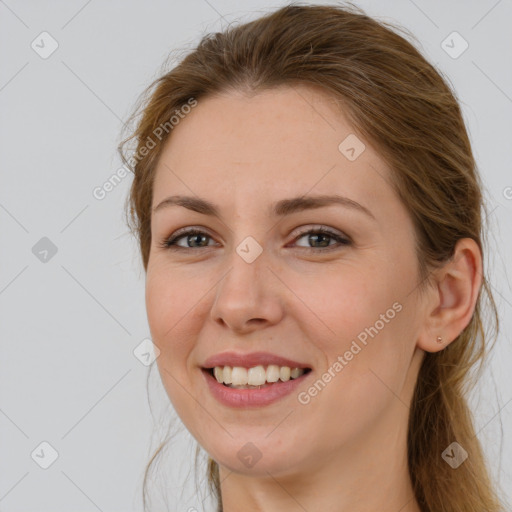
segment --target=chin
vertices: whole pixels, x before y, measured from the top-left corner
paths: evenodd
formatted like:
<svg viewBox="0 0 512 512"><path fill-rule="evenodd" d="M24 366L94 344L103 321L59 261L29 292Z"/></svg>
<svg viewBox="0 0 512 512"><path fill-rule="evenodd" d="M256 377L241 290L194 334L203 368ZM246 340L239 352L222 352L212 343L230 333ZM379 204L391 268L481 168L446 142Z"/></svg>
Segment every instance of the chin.
<svg viewBox="0 0 512 512"><path fill-rule="evenodd" d="M297 471L304 459L296 457L298 446L288 446L278 437L271 439L273 432L266 440L265 436L273 429L265 429L265 433L254 437L248 436L246 432L241 438L234 438L218 447L218 449L208 450L210 456L222 466L233 472L253 476L270 476L287 475Z"/></svg>

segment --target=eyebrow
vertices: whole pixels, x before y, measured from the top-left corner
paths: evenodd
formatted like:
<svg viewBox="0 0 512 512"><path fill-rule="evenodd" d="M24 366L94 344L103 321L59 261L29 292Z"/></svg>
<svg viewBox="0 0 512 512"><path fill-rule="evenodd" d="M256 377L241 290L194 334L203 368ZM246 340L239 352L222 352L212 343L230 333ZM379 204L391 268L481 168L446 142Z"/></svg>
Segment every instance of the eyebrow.
<svg viewBox="0 0 512 512"><path fill-rule="evenodd" d="M272 204L269 211L275 216L280 217L307 210L310 210L337 204L361 212L376 221L375 217L369 209L357 202L349 198L335 194L331 195L304 196L280 200ZM169 196L153 208L153 214L166 208L177 205L205 215L221 218L219 208L212 203L204 199L197 197L176 195L174 196Z"/></svg>

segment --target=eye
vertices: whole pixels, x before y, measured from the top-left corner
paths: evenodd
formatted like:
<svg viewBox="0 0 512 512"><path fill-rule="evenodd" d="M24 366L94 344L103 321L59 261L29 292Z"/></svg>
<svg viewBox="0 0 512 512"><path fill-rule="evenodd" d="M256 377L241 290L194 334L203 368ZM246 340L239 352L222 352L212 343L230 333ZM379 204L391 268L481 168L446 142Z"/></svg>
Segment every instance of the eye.
<svg viewBox="0 0 512 512"><path fill-rule="evenodd" d="M297 245L297 246L307 251L314 252L327 252L338 248L341 246L347 246L353 244L349 238L322 226L315 229L302 230L295 238L294 243L308 235L307 242L316 245L312 247ZM207 242L213 238L206 232L196 228L184 229L178 231L169 238L165 238L160 242L159 247L172 250L191 250L198 248L213 247ZM183 240L185 245L178 243Z"/></svg>
<svg viewBox="0 0 512 512"><path fill-rule="evenodd" d="M198 229L187 229L185 230L180 230L172 236L163 240L159 245L162 248L166 248L174 250L186 249L193 249L196 247L207 247L209 243L205 243L204 240L212 237L205 232ZM185 239L185 246L178 244L181 239ZM194 244L198 244L194 248ZM187 244L192 244L191 246Z"/></svg>
<svg viewBox="0 0 512 512"><path fill-rule="evenodd" d="M301 232L294 240L297 241L307 236L306 243L319 244L314 247L310 247L298 246L302 247L308 251L317 252L325 252L344 246L351 245L351 240L347 237L345 237L336 232L322 226L316 229L309 229ZM329 244L334 240L335 244Z"/></svg>

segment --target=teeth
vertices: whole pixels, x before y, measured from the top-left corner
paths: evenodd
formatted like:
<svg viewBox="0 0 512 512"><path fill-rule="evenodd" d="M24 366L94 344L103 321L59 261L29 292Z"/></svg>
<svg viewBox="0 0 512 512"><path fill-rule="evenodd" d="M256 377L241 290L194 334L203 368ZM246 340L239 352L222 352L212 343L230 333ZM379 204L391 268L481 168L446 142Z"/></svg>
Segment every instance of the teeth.
<svg viewBox="0 0 512 512"><path fill-rule="evenodd" d="M276 382L279 380L280 376L280 370L279 366L275 365L269 365L267 368L266 374L266 378L267 382Z"/></svg>
<svg viewBox="0 0 512 512"><path fill-rule="evenodd" d="M223 381L223 369L220 367L215 367L214 370L214 376L219 383L222 383Z"/></svg>
<svg viewBox="0 0 512 512"><path fill-rule="evenodd" d="M248 384L248 373L246 368L240 367L234 367L232 370L232 384L235 385L244 385Z"/></svg>
<svg viewBox="0 0 512 512"><path fill-rule="evenodd" d="M219 383L229 384L231 387L262 386L270 383L274 383L280 380L284 382L291 379L295 379L304 374L305 370L301 368L291 368L286 366L270 365L266 367L259 365L251 368L223 366L225 367L216 366L213 370L214 376Z"/></svg>
<svg viewBox="0 0 512 512"><path fill-rule="evenodd" d="M265 384L266 378L266 369L262 366L257 366L249 369L247 373L247 382L242 382L239 384L260 385Z"/></svg>
<svg viewBox="0 0 512 512"><path fill-rule="evenodd" d="M293 368L292 370L291 368L290 375L291 379L295 379L299 377L303 372L303 370L301 374L301 369L297 368Z"/></svg>
<svg viewBox="0 0 512 512"><path fill-rule="evenodd" d="M232 382L232 368L228 366L226 366L221 373L222 377L220 382L222 383L223 382L226 384L231 384Z"/></svg>
<svg viewBox="0 0 512 512"><path fill-rule="evenodd" d="M281 381L286 381L290 380L291 374L291 369L288 367L281 367L280 370L280 377Z"/></svg>

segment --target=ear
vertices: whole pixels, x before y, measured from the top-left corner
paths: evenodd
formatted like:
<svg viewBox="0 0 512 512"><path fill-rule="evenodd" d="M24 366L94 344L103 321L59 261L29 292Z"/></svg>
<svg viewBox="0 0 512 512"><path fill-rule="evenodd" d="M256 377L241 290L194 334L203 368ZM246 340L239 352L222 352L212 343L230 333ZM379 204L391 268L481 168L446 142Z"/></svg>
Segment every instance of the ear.
<svg viewBox="0 0 512 512"><path fill-rule="evenodd" d="M417 346L427 352L436 352L443 349L456 338L469 323L472 317L482 282L482 256L479 246L473 239L464 238L457 241L453 257L441 268L434 271L433 279L434 285L428 291L425 298L424 323L419 335ZM442 341L438 343L438 337L442 337Z"/></svg>

